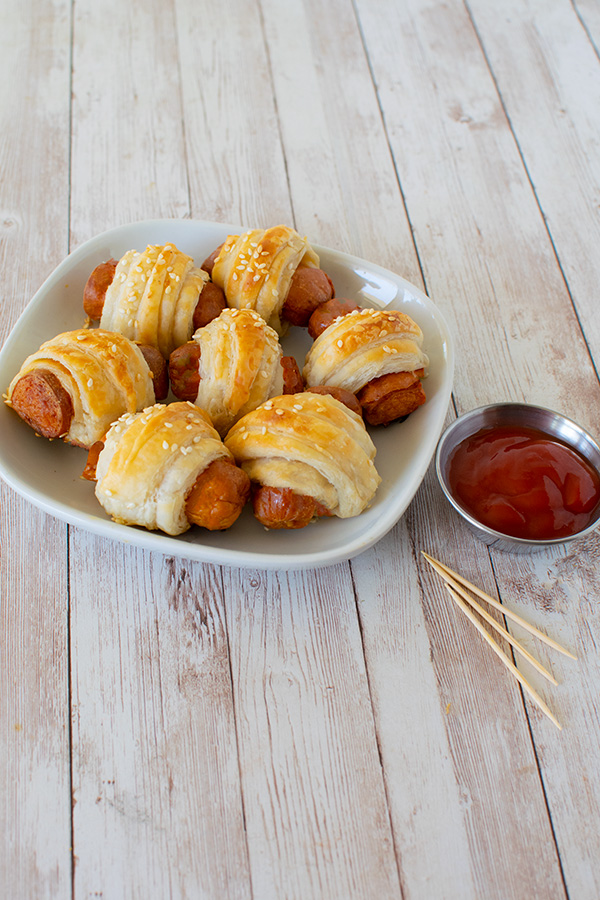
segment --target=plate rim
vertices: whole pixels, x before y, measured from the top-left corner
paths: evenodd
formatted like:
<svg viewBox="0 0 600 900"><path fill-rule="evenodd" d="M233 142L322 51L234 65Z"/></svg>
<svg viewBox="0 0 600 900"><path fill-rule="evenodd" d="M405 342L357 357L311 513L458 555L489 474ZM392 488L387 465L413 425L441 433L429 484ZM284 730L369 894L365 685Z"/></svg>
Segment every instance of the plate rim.
<svg viewBox="0 0 600 900"><path fill-rule="evenodd" d="M15 492L38 508L60 520L102 537L169 555L211 564L263 570L320 568L349 560L370 548L385 536L401 518L417 492L432 461L444 424L452 393L455 362L454 339L444 315L423 290L391 270L352 254L311 242L317 254L336 259L341 264L363 265L366 269L393 280L413 293L429 312L441 334L445 367L439 394L443 407L438 413L435 425L425 433L425 452L413 478L414 483L401 507L392 505L381 514L367 534L359 534L342 547L300 552L292 556L260 551L228 548L197 542L179 541L177 537L120 524L79 510L61 501L51 500L36 488L29 485L7 466L0 446L0 476ZM200 219L153 218L122 224L99 233L80 244L57 265L35 292L14 323L0 350L0 371L7 356L19 342L22 330L39 305L44 295L62 279L63 273L71 271L74 265L106 240L117 240L134 229L190 226L223 231L224 235L245 232L249 227Z"/></svg>

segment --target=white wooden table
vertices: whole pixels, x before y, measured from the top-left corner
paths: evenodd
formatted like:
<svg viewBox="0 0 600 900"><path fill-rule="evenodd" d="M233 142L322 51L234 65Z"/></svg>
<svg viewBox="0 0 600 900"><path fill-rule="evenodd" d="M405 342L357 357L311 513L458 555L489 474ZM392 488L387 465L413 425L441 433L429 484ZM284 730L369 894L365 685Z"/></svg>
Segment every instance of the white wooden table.
<svg viewBox="0 0 600 900"><path fill-rule="evenodd" d="M493 553L471 536L444 501L431 468L407 512L380 544L351 561L316 570L263 572L193 563L102 539L50 517L1 484L0 640L1 802L0 896L7 898L324 898L462 898L564 898L595 900L600 896L600 707L598 534L570 547L530 556ZM456 341L457 365L450 417L493 400L524 400L562 410L600 438L600 3L596 0L153 0L145 3L102 0L1 0L0 269L3 341L41 282L71 250L108 227L149 218L184 217L257 226L291 223L315 242L372 260L424 288L450 323ZM577 653L577 663L527 642L560 682L555 689L523 663L523 670L564 726L561 732L534 706L457 610L419 555L422 548L442 559Z"/></svg>

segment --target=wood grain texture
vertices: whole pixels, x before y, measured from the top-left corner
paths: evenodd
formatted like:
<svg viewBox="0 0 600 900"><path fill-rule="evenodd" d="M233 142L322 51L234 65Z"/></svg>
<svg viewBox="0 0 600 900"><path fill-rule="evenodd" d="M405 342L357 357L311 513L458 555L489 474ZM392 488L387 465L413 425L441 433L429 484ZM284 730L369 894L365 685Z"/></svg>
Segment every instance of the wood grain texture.
<svg viewBox="0 0 600 900"><path fill-rule="evenodd" d="M595 49L570 3L565 0L510 2L495 10L486 2L468 0L471 14L496 82L505 109L542 211L572 298L597 367L600 359L600 320L597 313L597 293L600 276L600 261L597 249L600 242L600 160L598 156L600 92L600 62ZM569 160L568 174L564 168L565 158Z"/></svg>
<svg viewBox="0 0 600 900"><path fill-rule="evenodd" d="M71 541L71 557L78 561L72 577L74 657L73 661L74 837L76 894L118 896L126 883L130 897L145 897L151 889L155 896L249 898L242 806L231 695L231 685L219 570L143 552L134 553L75 532Z"/></svg>
<svg viewBox="0 0 600 900"><path fill-rule="evenodd" d="M273 574L228 570L224 574L247 834L254 896L264 898L392 898L401 897L378 755L352 585L347 564L305 574L287 573Z"/></svg>
<svg viewBox="0 0 600 900"><path fill-rule="evenodd" d="M580 544L527 558L493 553L472 537L445 503L431 468L404 518L377 546L351 562L316 571L264 573L193 564L92 536L49 519L2 486L0 534L0 723L5 771L0 783L0 895L10 897L132 897L359 900L595 898L600 894L598 652L598 534ZM423 285L452 324L458 348L454 401L459 412L493 399L522 399L560 408L600 435L597 316L594 307L598 226L598 4L589 0L509 0L505 6L479 0L331 0L249 0L128 4L29 0L16 6L0 0L3 94L0 100L0 279L4 299L0 333L4 337L34 291L71 247L121 222L174 216L262 225L290 222L314 241L362 256ZM439 557L577 653L577 662L559 656L513 625L510 630L557 676L557 688L516 660L564 725L559 733L530 701L448 598L440 581L419 556L421 548Z"/></svg>
<svg viewBox="0 0 600 900"><path fill-rule="evenodd" d="M261 18L260 3L255 0L246 3L216 4L211 0L191 4L185 0L177 0L177 26L182 75L181 87L186 123L186 147L193 214L196 218L254 227L292 223L285 161L282 151L278 119Z"/></svg>
<svg viewBox="0 0 600 900"><path fill-rule="evenodd" d="M71 225L72 247L111 227L149 218L189 216L189 194L186 167L180 75L173 4L154 1L140 4L82 1L74 4L73 39Z"/></svg>
<svg viewBox="0 0 600 900"><path fill-rule="evenodd" d="M0 489L0 755L3 762L0 784L0 892L3 896L51 898L71 894L71 821L68 689L68 632L67 547L65 526L32 507L3 484ZM39 22L37 3L24 2L16 13L11 3L0 4L3 51L0 60L0 77L4 86L0 115L0 284L2 303L0 334L3 340L38 286L67 252L69 113L69 4L57 1L47 4L47 15Z"/></svg>

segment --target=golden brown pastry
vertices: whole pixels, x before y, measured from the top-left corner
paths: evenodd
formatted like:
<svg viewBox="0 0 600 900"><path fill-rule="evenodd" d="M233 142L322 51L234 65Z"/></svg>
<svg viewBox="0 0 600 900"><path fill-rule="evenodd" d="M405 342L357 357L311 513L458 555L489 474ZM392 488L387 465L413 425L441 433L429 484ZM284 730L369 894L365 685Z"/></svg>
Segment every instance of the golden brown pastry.
<svg viewBox="0 0 600 900"><path fill-rule="evenodd" d="M290 323L281 316L295 272L303 268L319 269L319 258L306 238L288 226L280 225L265 229L252 229L241 235L232 235L228 237L211 266L212 280L223 290L229 306L241 309L252 309L259 313L279 335L283 335Z"/></svg>
<svg viewBox="0 0 600 900"><path fill-rule="evenodd" d="M144 251L130 250L118 261L112 279L106 288L103 300L100 327L123 334L133 340L158 348L165 358L178 346L189 340L193 331L193 317L201 293L209 280L208 274L195 266L191 258L177 249L173 243L162 246L148 245Z"/></svg>
<svg viewBox="0 0 600 900"><path fill-rule="evenodd" d="M156 404L134 415L125 415L112 425L94 464L96 483L95 494L106 512L118 523L141 526L151 530L159 529L170 535L177 535L187 531L193 521L215 530L229 527L238 516L249 495L249 479L235 466L231 453L224 445L205 411L186 401L167 405ZM202 506L202 495L210 503L206 514L199 518L193 514Z"/></svg>
<svg viewBox="0 0 600 900"><path fill-rule="evenodd" d="M307 388L319 385L327 385L344 388L356 394L361 402L366 421L372 424L382 424L408 414L426 399L419 380L430 360L422 349L423 337L421 329L407 314L394 310L357 309L336 318L318 335L306 357L303 373Z"/></svg>
<svg viewBox="0 0 600 900"><path fill-rule="evenodd" d="M207 411L216 429L223 437L234 422L272 396L283 393L284 371L281 364L282 352L277 333L253 310L226 309L206 326L196 331L190 344L177 349L170 357L173 390L177 397L182 386L186 397ZM192 380L196 391L193 397L186 391L193 375L185 369L182 377L181 366L194 366L196 377Z"/></svg>
<svg viewBox="0 0 600 900"><path fill-rule="evenodd" d="M359 415L331 396L305 392L273 398L245 416L235 424L226 437L225 444L254 484L253 506L256 514L261 505L261 490L266 490L269 497L269 511L265 518L258 516L268 527L300 527L316 515L333 515L343 518L359 515L372 501L381 479L374 466L375 447ZM286 520L297 497L311 499L314 503L307 517L292 523Z"/></svg>
<svg viewBox="0 0 600 900"><path fill-rule="evenodd" d="M156 401L152 373L141 349L126 337L102 330L79 329L60 334L45 343L25 360L8 388L6 402L36 431L46 437L62 437L66 442L88 448L104 434L111 423L125 412L135 412Z"/></svg>

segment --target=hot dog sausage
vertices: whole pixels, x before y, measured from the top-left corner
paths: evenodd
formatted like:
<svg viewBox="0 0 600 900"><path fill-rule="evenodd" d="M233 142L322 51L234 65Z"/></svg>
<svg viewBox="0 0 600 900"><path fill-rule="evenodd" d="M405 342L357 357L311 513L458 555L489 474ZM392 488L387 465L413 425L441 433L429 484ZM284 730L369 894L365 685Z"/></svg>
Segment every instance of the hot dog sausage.
<svg viewBox="0 0 600 900"><path fill-rule="evenodd" d="M39 434L47 438L58 438L69 431L74 412L71 396L54 373L43 368L39 368L23 376L16 384L13 390L10 403L19 416Z"/></svg>
<svg viewBox="0 0 600 900"><path fill-rule="evenodd" d="M197 478L186 499L185 512L189 522L211 530L224 530L235 522L249 498L250 492L250 481L245 472L230 459L222 458L212 462ZM90 481L95 481L98 459L104 447L104 442L98 441L90 448L82 477Z"/></svg>
<svg viewBox="0 0 600 900"><path fill-rule="evenodd" d="M281 358L281 364L283 368L283 379L284 383L283 394L289 394L298 393L304 391L304 385L301 373L298 364L294 358L290 356L285 356Z"/></svg>
<svg viewBox="0 0 600 900"><path fill-rule="evenodd" d="M152 377L155 396L156 401L159 402L166 399L169 391L169 383L167 362L158 349L149 345L139 344L138 345L150 370Z"/></svg>
<svg viewBox="0 0 600 900"><path fill-rule="evenodd" d="M100 264L93 270L88 279L85 286L83 296L83 305L85 313L93 320L97 320L101 319L106 291L113 280L118 261L113 258L108 261Z"/></svg>
<svg viewBox="0 0 600 900"><path fill-rule="evenodd" d="M312 497L295 493L291 488L282 488L254 485L252 491L252 502L254 515L266 528L279 529L283 528L294 529L305 527L317 516L332 515L329 511Z"/></svg>
<svg viewBox="0 0 600 900"><path fill-rule="evenodd" d="M326 394L330 395L341 402L353 411L362 416L362 405L355 394L343 388L324 385L309 388L311 393Z"/></svg>
<svg viewBox="0 0 600 900"><path fill-rule="evenodd" d="M201 350L197 341L189 341L178 348L170 354L168 366L170 384L173 394L179 399L194 402L197 397L200 383L199 365Z"/></svg>
<svg viewBox="0 0 600 900"><path fill-rule="evenodd" d="M360 308L353 300L338 298L331 298L316 308L309 318L308 327L308 331L310 336L315 339L336 319Z"/></svg>
<svg viewBox="0 0 600 900"><path fill-rule="evenodd" d="M224 294L221 288L211 282L207 282L200 294L199 299L193 314L192 322L194 331L206 325L220 314L227 306Z"/></svg>
<svg viewBox="0 0 600 900"><path fill-rule="evenodd" d="M211 277L214 264L221 251L223 244L221 244L206 258L202 264L201 268L206 271Z"/></svg>
<svg viewBox="0 0 600 900"><path fill-rule="evenodd" d="M104 441L100 440L94 443L89 449L85 466L81 477L92 482L96 480L96 470L99 456L104 446Z"/></svg>
<svg viewBox="0 0 600 900"><path fill-rule="evenodd" d="M318 306L334 297L334 285L323 270L302 266L297 269L292 278L290 286L281 314L283 318L293 325L306 326L312 314Z"/></svg>
<svg viewBox="0 0 600 900"><path fill-rule="evenodd" d="M189 522L211 530L222 530L231 526L239 516L250 495L250 481L246 473L231 460L222 458L214 461L200 474L186 499L185 511Z"/></svg>
<svg viewBox="0 0 600 900"><path fill-rule="evenodd" d="M426 397L418 375L414 372L399 372L384 375L372 380L359 391L357 395L362 405L365 420L371 425L377 425L388 424L397 419L407 416L425 402Z"/></svg>

